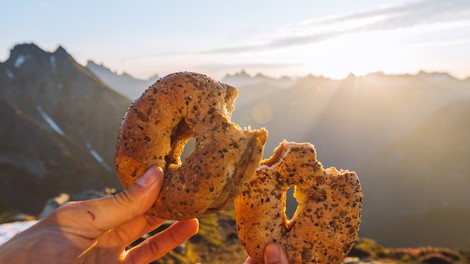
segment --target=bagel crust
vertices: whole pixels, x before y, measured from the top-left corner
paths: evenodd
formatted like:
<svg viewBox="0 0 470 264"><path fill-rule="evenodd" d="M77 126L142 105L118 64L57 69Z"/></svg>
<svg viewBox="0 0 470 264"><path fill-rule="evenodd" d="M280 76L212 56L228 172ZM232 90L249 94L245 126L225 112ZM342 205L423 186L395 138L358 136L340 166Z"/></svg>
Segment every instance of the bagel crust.
<svg viewBox="0 0 470 264"><path fill-rule="evenodd" d="M267 130L244 130L230 120L238 92L236 88L215 81L205 75L188 72L169 74L151 86L131 105L123 119L117 141L115 155L116 170L123 187L127 188L141 176L150 167L155 165L164 168L165 179L161 191L150 212L160 218L177 220L198 217L220 210L233 200L256 170L262 157L267 135ZM196 150L182 163L180 159L185 144L192 136L196 139Z"/></svg>
<svg viewBox="0 0 470 264"><path fill-rule="evenodd" d="M362 194L360 184L357 176L354 172L339 170L332 168L324 170L322 164L317 161L314 147L308 143L289 143L284 141L275 149L275 153L270 159L262 161L254 176L235 200L237 229L240 242L245 248L250 256L259 263L263 263L263 254L265 246L269 243L276 242L283 246L286 250L290 263L340 263L347 255L356 239L360 223L362 204ZM294 195L298 206L291 220L287 220L285 213L286 201L286 192L290 186L295 186Z"/></svg>

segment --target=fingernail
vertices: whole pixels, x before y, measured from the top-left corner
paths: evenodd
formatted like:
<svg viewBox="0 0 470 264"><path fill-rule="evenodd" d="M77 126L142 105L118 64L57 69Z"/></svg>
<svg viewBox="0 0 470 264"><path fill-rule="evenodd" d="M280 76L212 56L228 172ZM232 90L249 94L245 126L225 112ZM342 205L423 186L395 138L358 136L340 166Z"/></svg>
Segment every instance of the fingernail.
<svg viewBox="0 0 470 264"><path fill-rule="evenodd" d="M146 187L150 185L156 181L157 179L163 175L163 173L162 169L158 167L153 166L147 170L142 177L141 177L137 180L137 184L143 187Z"/></svg>
<svg viewBox="0 0 470 264"><path fill-rule="evenodd" d="M276 263L280 263L280 252L279 248L276 244L272 243L270 244L268 244L265 249L265 254L266 260L264 261L268 264Z"/></svg>

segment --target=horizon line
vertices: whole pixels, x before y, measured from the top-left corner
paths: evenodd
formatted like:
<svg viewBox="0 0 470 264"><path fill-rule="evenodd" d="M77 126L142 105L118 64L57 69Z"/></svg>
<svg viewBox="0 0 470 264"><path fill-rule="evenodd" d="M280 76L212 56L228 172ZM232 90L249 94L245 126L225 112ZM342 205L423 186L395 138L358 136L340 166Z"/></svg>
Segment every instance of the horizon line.
<svg viewBox="0 0 470 264"><path fill-rule="evenodd" d="M231 74L229 70L225 71L221 80L229 76L245 73L250 77L253 78L259 75L274 79L288 78L295 79L302 79L310 76L318 78L324 78L332 80L344 80L351 76L358 77L358 78L376 74L381 74L389 76L416 76L420 74L445 74L452 78L462 81L470 79L470 75L466 75L465 77L458 77L451 71L430 70L420 69L412 72L408 71L398 72L389 72L380 70L368 72L363 74L358 74L353 71L350 71L342 77L334 77L327 74L316 74L311 72L301 75L294 75L284 74L276 76L264 73L263 71L259 71L249 74L247 69L241 66ZM107 64L102 61L98 62L90 57L83 60L86 62L90 61L109 70L116 75L122 75L126 74L135 79L146 80L156 77L165 76L166 74L153 73L146 77L138 77L138 75L132 74L126 71L120 71L113 69ZM53 51L44 49L34 42L30 41L25 41L23 42L15 42L11 47L9 56L4 60L0 62L0 64L4 64L11 56L11 51L17 46L27 44L33 45L46 52L52 54L60 48L64 49L67 53L71 55L73 59L82 66L86 68L87 63L83 63L77 60L77 57L69 52L62 44L57 44ZM250 67L258 64L254 63L255 64L246 65L244 66ZM196 65L197 68L205 65ZM277 65L275 62L271 65ZM296 65L287 65L291 67ZM267 67L269 64L265 64Z"/></svg>

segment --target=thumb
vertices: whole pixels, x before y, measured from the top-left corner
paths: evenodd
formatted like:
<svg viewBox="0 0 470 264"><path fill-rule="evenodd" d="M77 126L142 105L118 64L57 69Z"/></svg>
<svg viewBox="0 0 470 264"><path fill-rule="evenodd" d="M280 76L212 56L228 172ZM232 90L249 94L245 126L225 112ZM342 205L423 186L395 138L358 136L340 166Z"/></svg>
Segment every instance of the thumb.
<svg viewBox="0 0 470 264"><path fill-rule="evenodd" d="M69 204L58 210L57 215L57 219L60 225L78 228L82 230L85 236L92 238L96 238L108 230L127 222L143 214L152 206L156 199L163 183L163 172L161 168L151 167L136 182L127 189L115 195L108 197Z"/></svg>
<svg viewBox="0 0 470 264"><path fill-rule="evenodd" d="M284 249L278 244L274 243L270 243L265 247L264 260L265 264L288 264L288 258Z"/></svg>

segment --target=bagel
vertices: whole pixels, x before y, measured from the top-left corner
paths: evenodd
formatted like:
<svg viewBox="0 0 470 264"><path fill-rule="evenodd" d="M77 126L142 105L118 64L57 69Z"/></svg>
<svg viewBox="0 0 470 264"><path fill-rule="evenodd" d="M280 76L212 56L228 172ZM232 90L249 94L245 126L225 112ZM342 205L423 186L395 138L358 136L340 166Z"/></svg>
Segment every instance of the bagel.
<svg viewBox="0 0 470 264"><path fill-rule="evenodd" d="M253 178L247 183L246 188L235 198L236 222L239 240L250 256L259 263L263 263L263 254L265 246L269 243L276 242L285 248L290 263L340 263L347 255L356 239L361 218L362 198L361 187L357 176L354 172L346 171L337 171L334 167L324 170L321 163L316 160L316 153L314 147L308 143L291 143L283 141L275 150L274 155L270 158L261 162ZM285 213L286 203L286 192L290 186L295 186L294 195L298 205L292 219L288 221Z"/></svg>
<svg viewBox="0 0 470 264"><path fill-rule="evenodd" d="M242 129L230 120L238 92L236 88L216 81L204 75L190 72L182 72L168 75L158 81L147 89L129 108L123 119L116 143L115 160L117 174L124 188L128 187L134 182L150 167L155 165L163 168L165 177L161 192L149 212L161 218L177 220L198 217L220 210L233 200L256 170L263 155L263 150L267 137L267 131L263 129L259 130ZM180 158L185 144L191 137L195 137L196 144L194 152L182 163Z"/></svg>

